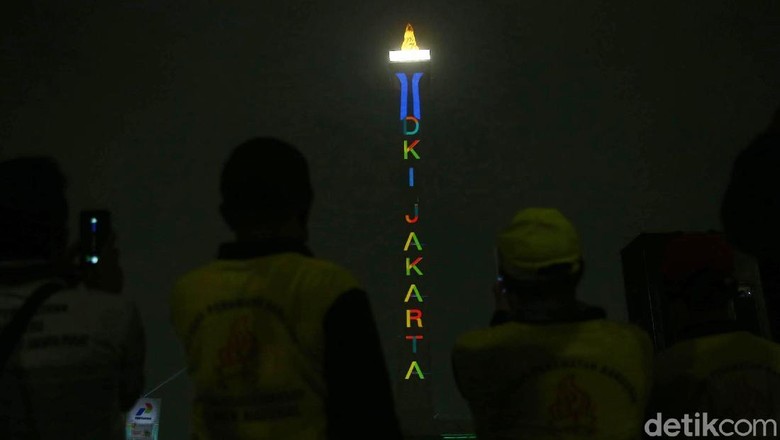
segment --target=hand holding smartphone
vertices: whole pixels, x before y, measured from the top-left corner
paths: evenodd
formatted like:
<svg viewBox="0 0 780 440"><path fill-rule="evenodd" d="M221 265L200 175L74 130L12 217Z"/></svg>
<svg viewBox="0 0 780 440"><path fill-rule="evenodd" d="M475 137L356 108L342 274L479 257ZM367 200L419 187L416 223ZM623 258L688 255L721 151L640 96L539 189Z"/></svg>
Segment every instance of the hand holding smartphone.
<svg viewBox="0 0 780 440"><path fill-rule="evenodd" d="M82 266L95 266L101 263L101 257L109 240L111 233L111 216L109 211L105 210L86 210L81 212L80 217L80 244L81 248L80 257L80 262Z"/></svg>
<svg viewBox="0 0 780 440"><path fill-rule="evenodd" d="M500 260L498 250L495 248L495 255L496 273L497 277L493 287L493 289L496 311L509 311L510 309L506 296L507 292L504 283L504 279L500 269Z"/></svg>

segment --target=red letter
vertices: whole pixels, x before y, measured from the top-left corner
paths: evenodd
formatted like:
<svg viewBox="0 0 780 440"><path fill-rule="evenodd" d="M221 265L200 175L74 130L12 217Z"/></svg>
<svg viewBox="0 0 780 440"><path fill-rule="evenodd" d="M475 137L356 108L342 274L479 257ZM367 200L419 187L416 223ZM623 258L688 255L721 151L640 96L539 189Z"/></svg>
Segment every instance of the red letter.
<svg viewBox="0 0 780 440"><path fill-rule="evenodd" d="M419 207L418 203L414 203L414 216L412 219L408 214L404 216L407 223L412 224L416 223L419 219Z"/></svg>

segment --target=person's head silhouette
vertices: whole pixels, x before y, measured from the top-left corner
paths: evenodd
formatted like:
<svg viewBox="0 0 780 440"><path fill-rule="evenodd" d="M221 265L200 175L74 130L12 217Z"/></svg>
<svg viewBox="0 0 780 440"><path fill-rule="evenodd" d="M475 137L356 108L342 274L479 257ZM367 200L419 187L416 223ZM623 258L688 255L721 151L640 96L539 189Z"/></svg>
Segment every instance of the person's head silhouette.
<svg viewBox="0 0 780 440"><path fill-rule="evenodd" d="M65 192L66 180L55 160L45 157L22 157L0 162L0 261L50 261L60 255L67 248L68 230L68 206Z"/></svg>
<svg viewBox="0 0 780 440"><path fill-rule="evenodd" d="M554 303L565 303L575 301L576 289L582 275L583 262L579 236L571 222L556 209L542 208L529 208L518 212L510 224L498 235L497 244L499 271L503 279L502 284L509 294L508 298L511 308L518 309L524 307L523 303L540 301Z"/></svg>
<svg viewBox="0 0 780 440"><path fill-rule="evenodd" d="M715 234L701 233L685 233L672 238L665 246L661 267L662 283L664 290L666 314L666 331L676 341L702 335L700 331L714 326L731 330L738 324L733 317L733 300L738 296L738 287L735 278L734 251L725 238Z"/></svg>
<svg viewBox="0 0 780 440"><path fill-rule="evenodd" d="M305 241L307 237L307 220L313 197L307 161L299 151L291 145L274 138L261 137L248 140L234 149L223 168L220 185L222 200L220 208L223 217L240 241L248 241L275 238L295 239Z"/></svg>

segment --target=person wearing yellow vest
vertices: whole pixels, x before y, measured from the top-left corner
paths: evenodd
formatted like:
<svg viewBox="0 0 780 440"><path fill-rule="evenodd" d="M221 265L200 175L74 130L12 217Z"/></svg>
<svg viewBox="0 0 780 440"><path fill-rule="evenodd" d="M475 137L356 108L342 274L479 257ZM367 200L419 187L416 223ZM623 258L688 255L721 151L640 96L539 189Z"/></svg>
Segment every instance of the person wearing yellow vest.
<svg viewBox="0 0 780 440"><path fill-rule="evenodd" d="M221 177L222 215L237 237L235 241L221 245L217 260L184 275L177 283L171 297L172 322L188 356L189 375L195 386L192 430L194 439L238 439L309 440L358 438L401 439L385 362L367 295L348 271L333 263L314 257L306 245L308 216L312 194L307 162L301 153L291 145L272 138L254 138L236 147L225 165Z"/></svg>
<svg viewBox="0 0 780 440"><path fill-rule="evenodd" d="M739 326L733 315L731 304L739 291L733 276L734 258L732 247L722 237L710 234L683 234L667 243L662 271L666 291L670 301L670 308L677 311L681 325L676 332L675 343L656 357L654 388L648 418L680 418L686 415L692 420L698 414L700 421L707 413L707 419L772 419L780 422L780 345L750 333Z"/></svg>
<svg viewBox="0 0 780 440"><path fill-rule="evenodd" d="M498 236L497 245L500 279L494 289L497 299L497 309L489 328L467 332L457 339L452 356L453 368L459 391L469 404L478 438L482 440L501 439L636 439L640 437L651 382L652 347L648 336L635 326L606 320L603 310L576 301L576 290L583 271L583 261L578 234L571 223L556 209L530 208L517 212L510 225Z"/></svg>

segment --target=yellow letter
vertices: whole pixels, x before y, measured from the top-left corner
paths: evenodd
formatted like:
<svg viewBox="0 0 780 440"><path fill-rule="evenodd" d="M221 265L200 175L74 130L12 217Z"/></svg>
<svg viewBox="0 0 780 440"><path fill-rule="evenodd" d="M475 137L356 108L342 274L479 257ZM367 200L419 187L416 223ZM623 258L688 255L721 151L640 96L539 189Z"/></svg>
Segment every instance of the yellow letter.
<svg viewBox="0 0 780 440"><path fill-rule="evenodd" d="M422 298L416 285L417 284L411 284L409 288L404 303L408 302L413 292L418 301L419 302L423 302L423 298Z"/></svg>
<svg viewBox="0 0 780 440"><path fill-rule="evenodd" d="M422 251L422 247L415 233L416 232L410 232L406 243L404 247L404 251L408 251L410 245L412 241L413 240L418 251Z"/></svg>
<svg viewBox="0 0 780 440"><path fill-rule="evenodd" d="M422 320L423 314L421 310L417 309L406 309L406 324L407 328L411 328L411 321L416 321L419 329L423 327Z"/></svg>
<svg viewBox="0 0 780 440"><path fill-rule="evenodd" d="M419 366L416 361L412 361L412 362L408 371L405 377L406 380L408 380L412 374L412 371L415 370L417 375L421 379L425 379L423 374Z"/></svg>

